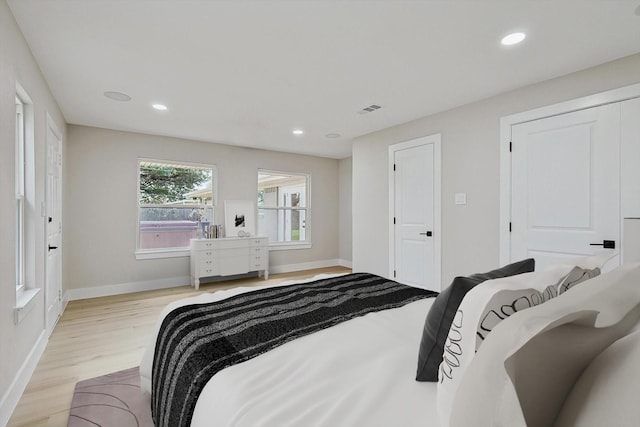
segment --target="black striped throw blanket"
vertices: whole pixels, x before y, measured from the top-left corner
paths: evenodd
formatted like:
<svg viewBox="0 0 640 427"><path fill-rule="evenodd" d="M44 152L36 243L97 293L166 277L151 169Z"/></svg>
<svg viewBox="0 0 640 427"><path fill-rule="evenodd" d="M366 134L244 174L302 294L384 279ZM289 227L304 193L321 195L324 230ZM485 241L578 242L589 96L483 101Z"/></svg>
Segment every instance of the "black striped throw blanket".
<svg viewBox="0 0 640 427"><path fill-rule="evenodd" d="M163 321L157 339L153 364L151 405L155 427L189 426L198 396L211 377L222 369L250 359L294 339L368 313L398 307L420 299L435 296L435 292L409 287L372 274L358 273L305 283L262 289L241 294L216 302L179 307L168 314Z"/></svg>

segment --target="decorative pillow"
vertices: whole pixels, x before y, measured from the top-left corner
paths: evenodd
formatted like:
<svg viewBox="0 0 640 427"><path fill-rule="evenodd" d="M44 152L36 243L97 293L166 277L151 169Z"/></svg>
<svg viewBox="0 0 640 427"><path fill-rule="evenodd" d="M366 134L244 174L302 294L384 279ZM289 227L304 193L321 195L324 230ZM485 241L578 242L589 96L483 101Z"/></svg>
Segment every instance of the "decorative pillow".
<svg viewBox="0 0 640 427"><path fill-rule="evenodd" d="M443 415L440 423L454 427L476 425L480 419L483 425L510 426L525 426L552 425L572 388L583 371L605 349L637 325L640 314L640 263L621 267L609 273L601 275L544 304L521 312L498 324L488 337L464 374L451 407ZM609 402L625 398L624 393L629 389L619 389L615 391L613 387L601 397ZM613 416L605 425L619 425ZM634 370L637 361L628 368Z"/></svg>
<svg viewBox="0 0 640 427"><path fill-rule="evenodd" d="M479 284L487 280L516 275L534 271L535 259L526 259L483 274L476 274L469 277L455 277L449 287L442 291L435 300L426 318L419 351L416 381L438 381L438 368L443 359L443 352L446 338L459 306L467 292Z"/></svg>
<svg viewBox="0 0 640 427"><path fill-rule="evenodd" d="M557 290L557 294L559 295L565 292L574 286L587 280L594 277L598 276L601 272L600 268L587 269L575 266L569 273L558 285Z"/></svg>
<svg viewBox="0 0 640 427"><path fill-rule="evenodd" d="M640 331L636 331L616 341L596 357L585 370L570 392L556 420L555 427L579 426L584 427L617 426L631 426L636 425L640 419L640 405L638 405L638 396L640 396L640 370L637 365L640 360Z"/></svg>
<svg viewBox="0 0 640 427"><path fill-rule="evenodd" d="M440 366L437 396L438 400L438 408L443 425L449 425L449 417L455 394L465 371L472 361L478 349L490 331L504 319L519 311L541 304L557 296L557 284L568 274L573 266L561 265L541 271L487 281L468 292L459 306L444 346L443 360Z"/></svg>

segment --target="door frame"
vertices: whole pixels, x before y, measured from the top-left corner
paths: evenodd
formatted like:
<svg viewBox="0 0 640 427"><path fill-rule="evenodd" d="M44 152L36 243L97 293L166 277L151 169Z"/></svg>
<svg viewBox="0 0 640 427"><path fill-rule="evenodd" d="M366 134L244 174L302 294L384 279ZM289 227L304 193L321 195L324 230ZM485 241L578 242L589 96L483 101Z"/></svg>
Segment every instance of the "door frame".
<svg viewBox="0 0 640 427"><path fill-rule="evenodd" d="M45 330L48 337L51 334L61 316L63 311L62 284L62 269L63 259L62 252L64 247L63 242L63 234L62 230L63 226L62 204L63 196L63 169L62 165L63 155L63 141L62 134L51 116L47 111L46 118L47 125L45 136L45 179L43 219L44 221L44 242L45 248L44 267L44 304ZM60 160L59 173L58 204L60 207L60 222L61 226L60 235L60 250L58 272L58 282L59 286L58 293L59 302L55 320L50 323L48 312L49 302L47 298L49 270L50 266L47 248L48 242L47 218L48 206L45 205L49 202L48 187L47 182L49 170L48 169L49 144L48 135L49 130L56 137L59 142L59 150Z"/></svg>
<svg viewBox="0 0 640 427"><path fill-rule="evenodd" d="M395 253L395 228L393 223L393 219L395 211L395 185L394 162L395 152L398 151L423 145L433 144L434 148L434 198L433 202L434 212L433 237L434 243L434 282L442 287L441 278L441 236L442 232L441 223L441 135L440 133L408 140L404 142L393 144L388 147L388 174L389 196L388 206L389 218L389 227L388 231L389 241L389 268L388 277L393 279L393 272L396 264Z"/></svg>
<svg viewBox="0 0 640 427"><path fill-rule="evenodd" d="M518 113L500 118L500 218L499 222L500 228L500 264L504 265L510 263L510 234L509 225L511 221L511 159L510 150L512 126L528 122L609 104L620 102L640 97L640 83L563 102ZM621 168L626 177L633 173L640 183L640 172L632 172L635 168L624 166L624 156ZM621 199L628 197L625 193L625 189L621 186ZM623 151L625 142L623 137L621 149Z"/></svg>

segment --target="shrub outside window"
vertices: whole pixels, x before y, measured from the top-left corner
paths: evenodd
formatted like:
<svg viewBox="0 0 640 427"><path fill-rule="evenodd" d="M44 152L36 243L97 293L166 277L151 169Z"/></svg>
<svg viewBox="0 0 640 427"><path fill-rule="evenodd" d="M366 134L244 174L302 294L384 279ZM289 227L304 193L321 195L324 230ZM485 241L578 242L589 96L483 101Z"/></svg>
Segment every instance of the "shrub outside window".
<svg viewBox="0 0 640 427"><path fill-rule="evenodd" d="M258 231L260 235L267 236L271 245L290 245L310 243L309 226L310 211L309 206L309 175L284 172L258 170L258 193L257 197L258 213Z"/></svg>
<svg viewBox="0 0 640 427"><path fill-rule="evenodd" d="M186 163L170 162L158 160L140 159L138 163L139 182L138 191L138 240L137 248L139 252L147 252L173 250L183 250L189 247L191 238L202 237L205 228L214 222L215 192L215 170L214 166Z"/></svg>

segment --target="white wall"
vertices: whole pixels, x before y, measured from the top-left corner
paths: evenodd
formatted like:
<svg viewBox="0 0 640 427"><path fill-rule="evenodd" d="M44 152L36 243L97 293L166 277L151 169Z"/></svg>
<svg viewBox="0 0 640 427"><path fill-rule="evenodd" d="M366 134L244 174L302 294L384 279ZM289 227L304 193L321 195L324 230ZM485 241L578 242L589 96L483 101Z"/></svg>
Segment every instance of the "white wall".
<svg viewBox="0 0 640 427"><path fill-rule="evenodd" d="M506 93L481 101L364 136L354 140L353 157L353 266L355 271L367 271L388 276L389 237L388 232L388 190L387 151L389 145L427 135L442 133L442 284L446 287L454 276L474 273L497 267L499 263L499 117L640 82L640 54L638 54L586 70ZM455 192L467 192L467 205L454 205Z"/></svg>
<svg viewBox="0 0 640 427"><path fill-rule="evenodd" d="M352 158L348 157L339 161L339 228L339 257L343 265L347 266L351 266L352 262Z"/></svg>
<svg viewBox="0 0 640 427"><path fill-rule="evenodd" d="M297 269L336 264L339 256L338 227L338 201L339 181L338 160L239 147L79 126L68 125L68 149L65 166L68 176L64 238L67 243L64 249L64 275L65 291L81 289L90 293L92 288L109 286L121 289L163 282L176 285L188 285L189 257L146 260L136 260L137 162L139 157L214 164L217 168L218 180L218 203L215 214L218 222L223 222L223 201L227 199L257 199L257 169L278 170L311 174L311 230L313 247L309 249L270 252L270 270Z"/></svg>
<svg viewBox="0 0 640 427"><path fill-rule="evenodd" d="M66 139L64 119L24 39L15 22L6 2L0 1L0 234L2 241L0 252L0 426L6 423L26 383L46 341L44 334L44 291L38 294L33 308L21 323L14 325L15 285L15 163L15 107L16 83L20 84L29 95L33 103L34 124L35 162L34 200L27 207L27 215L34 223L35 231L27 241L27 249L32 255L32 262L28 272L29 286L42 288L44 284L44 220L40 215L40 204L44 201L45 163L46 114L49 113L63 134L63 153Z"/></svg>

